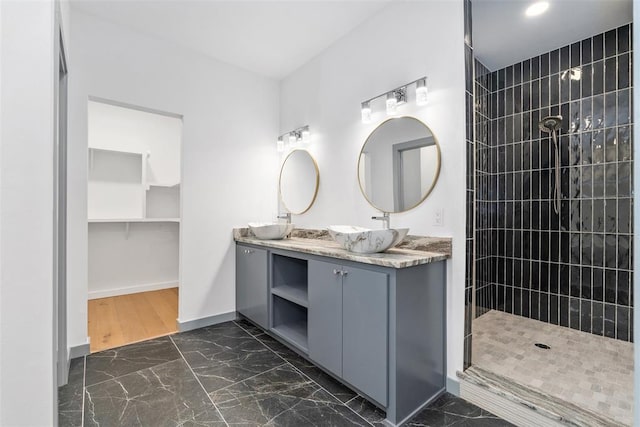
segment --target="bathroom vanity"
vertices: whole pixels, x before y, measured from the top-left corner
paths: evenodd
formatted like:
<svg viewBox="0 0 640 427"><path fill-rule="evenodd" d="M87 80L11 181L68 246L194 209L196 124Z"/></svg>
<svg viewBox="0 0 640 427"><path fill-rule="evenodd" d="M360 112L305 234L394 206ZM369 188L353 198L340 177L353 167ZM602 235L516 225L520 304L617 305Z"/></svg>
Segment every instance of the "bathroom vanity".
<svg viewBox="0 0 640 427"><path fill-rule="evenodd" d="M401 245L384 253L364 255L347 252L329 238L326 231L294 230L289 240L259 240L249 234L248 229L237 229L233 231L236 244L236 311L386 411L388 423L400 424L445 390L446 347L445 342L446 273L445 261L451 255L451 239L409 236Z"/></svg>

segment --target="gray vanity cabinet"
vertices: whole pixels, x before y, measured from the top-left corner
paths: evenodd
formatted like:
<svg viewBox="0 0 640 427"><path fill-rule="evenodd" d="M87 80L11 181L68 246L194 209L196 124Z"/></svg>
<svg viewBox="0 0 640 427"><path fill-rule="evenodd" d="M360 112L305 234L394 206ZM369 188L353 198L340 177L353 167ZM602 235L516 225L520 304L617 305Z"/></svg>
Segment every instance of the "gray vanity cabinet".
<svg viewBox="0 0 640 427"><path fill-rule="evenodd" d="M237 245L236 255L237 311L300 354L360 393L385 411L387 425L400 425L445 391L446 365L445 341L446 331L446 266L444 261L397 267L369 263L270 246L288 244L280 241L256 242ZM378 262L380 254L370 258Z"/></svg>
<svg viewBox="0 0 640 427"><path fill-rule="evenodd" d="M342 276L338 274L340 266L336 264L318 261L310 261L308 268L308 274L309 278L308 289L309 306L308 311L308 336L309 358L332 373L340 377L342 376L342 313L343 307L342 295L343 289Z"/></svg>
<svg viewBox="0 0 640 427"><path fill-rule="evenodd" d="M249 246L236 245L236 311L267 330L269 326L268 317L268 279L266 274L268 266L268 251Z"/></svg>
<svg viewBox="0 0 640 427"><path fill-rule="evenodd" d="M387 349L388 315L387 311L388 297L388 274L350 267L342 269L344 273L343 282L343 378L383 406L387 406Z"/></svg>
<svg viewBox="0 0 640 427"><path fill-rule="evenodd" d="M326 262L311 260L309 264L309 356L312 360L360 390L381 405L387 406L387 376L388 284L388 277L386 273Z"/></svg>

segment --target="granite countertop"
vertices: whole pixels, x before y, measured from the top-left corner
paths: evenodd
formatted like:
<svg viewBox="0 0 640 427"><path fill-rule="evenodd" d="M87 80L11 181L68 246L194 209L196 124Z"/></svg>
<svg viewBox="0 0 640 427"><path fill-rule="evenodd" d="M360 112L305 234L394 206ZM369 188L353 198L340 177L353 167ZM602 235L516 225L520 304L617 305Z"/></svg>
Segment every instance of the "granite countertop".
<svg viewBox="0 0 640 427"><path fill-rule="evenodd" d="M278 249L288 250L375 265L394 268L403 268L445 260L451 257L452 238L415 236L409 235L397 246L382 253L368 254L360 254L348 252L332 239L326 230L304 229L293 229L290 238L281 240L260 240L253 236L248 228L235 228L233 231L234 241Z"/></svg>

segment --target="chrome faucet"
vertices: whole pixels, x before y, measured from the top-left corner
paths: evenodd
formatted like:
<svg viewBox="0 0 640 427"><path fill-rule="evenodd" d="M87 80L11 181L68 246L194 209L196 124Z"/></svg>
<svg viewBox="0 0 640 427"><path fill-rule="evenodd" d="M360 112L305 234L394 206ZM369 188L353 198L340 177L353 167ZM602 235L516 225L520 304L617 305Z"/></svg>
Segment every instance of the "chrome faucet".
<svg viewBox="0 0 640 427"><path fill-rule="evenodd" d="M383 216L372 216L371 219L375 220L379 220L383 221L383 225L385 229L389 229L390 227L390 214L387 212L383 212Z"/></svg>
<svg viewBox="0 0 640 427"><path fill-rule="evenodd" d="M282 215L278 215L277 218L280 219L286 219L286 223L289 224L290 224L292 219L291 212L286 212L286 213Z"/></svg>

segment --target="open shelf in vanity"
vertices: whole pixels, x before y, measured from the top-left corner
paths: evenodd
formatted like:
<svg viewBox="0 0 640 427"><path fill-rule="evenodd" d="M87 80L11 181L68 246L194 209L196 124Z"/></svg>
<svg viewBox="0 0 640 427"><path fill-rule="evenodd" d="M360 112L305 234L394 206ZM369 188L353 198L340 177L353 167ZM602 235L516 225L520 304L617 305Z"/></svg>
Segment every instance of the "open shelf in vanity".
<svg viewBox="0 0 640 427"><path fill-rule="evenodd" d="M272 295L272 304L273 316L272 331L285 340L306 354L308 351L308 337L307 324L308 314L306 308L282 298L276 295Z"/></svg>
<svg viewBox="0 0 640 427"><path fill-rule="evenodd" d="M308 316L308 260L273 253L272 258L272 278L271 282L272 314L272 331L305 353L308 353L308 332L307 328Z"/></svg>

